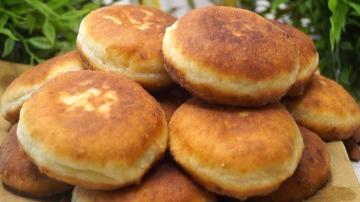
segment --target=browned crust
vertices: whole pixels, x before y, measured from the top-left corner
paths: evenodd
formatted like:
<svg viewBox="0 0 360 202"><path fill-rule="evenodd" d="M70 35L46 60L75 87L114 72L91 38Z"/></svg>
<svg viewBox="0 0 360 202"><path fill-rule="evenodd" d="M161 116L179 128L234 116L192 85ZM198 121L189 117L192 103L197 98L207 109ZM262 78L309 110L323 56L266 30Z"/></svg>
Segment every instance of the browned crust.
<svg viewBox="0 0 360 202"><path fill-rule="evenodd" d="M360 143L360 126L354 133L352 136L352 137L355 141L356 143Z"/></svg>
<svg viewBox="0 0 360 202"><path fill-rule="evenodd" d="M313 73L310 77L304 80L297 80L291 87L288 91L286 95L287 96L294 97L302 95L305 91L306 89L310 84L312 80L313 76ZM316 68L314 71L315 72Z"/></svg>
<svg viewBox="0 0 360 202"><path fill-rule="evenodd" d="M178 21L175 33L176 40L183 53L188 57L192 58L207 68L207 70L221 75L236 76L255 82L264 79L275 78L280 74L294 72L298 57L298 49L293 41L289 38L288 34L280 29L264 18L250 11L242 9L236 8L216 6L211 6L192 11L187 14Z"/></svg>
<svg viewBox="0 0 360 202"><path fill-rule="evenodd" d="M3 95L2 102L3 106L9 102L12 102L16 100L25 95L25 94L21 93L23 88L26 92L30 92L32 87L43 83L47 80L49 75L54 69L58 69L70 62L78 63L80 67L80 57L78 51L71 51L64 54L50 59L42 63L41 63L34 67L29 69L22 74L13 81L7 88ZM4 112L3 117L10 122L14 124L19 120L19 114L22 104L16 106L12 109L2 109ZM15 94L19 97L14 97Z"/></svg>
<svg viewBox="0 0 360 202"><path fill-rule="evenodd" d="M92 27L87 30L86 35L93 40L105 47L106 55L102 58L98 58L104 63L111 63L118 68L134 68L138 71L145 74L148 71L166 75L161 58L161 52L162 38L166 28L176 21L176 18L165 12L153 8L136 5L113 5L98 9L90 13L85 19L84 26ZM149 91L157 91L165 89L172 85L171 79L155 81L136 79L138 83ZM82 57L84 62L88 69L104 70L105 68L91 61L94 59L88 57L82 52ZM149 22L151 26L143 30L135 27L140 26L144 26ZM82 48L78 40L77 45L80 53ZM154 66L148 68L142 64L150 63L149 66ZM146 12L152 16L145 16Z"/></svg>
<svg viewBox="0 0 360 202"><path fill-rule="evenodd" d="M98 191L91 191L80 188L79 187L74 191L73 198L80 201L95 201L99 202L116 201L154 201L152 202L161 201L173 202L192 201L203 201L205 202L216 201L215 195L208 192L199 186L195 184L175 166L170 163L162 163L151 170L149 174L144 179L142 183L138 185L110 192Z"/></svg>
<svg viewBox="0 0 360 202"><path fill-rule="evenodd" d="M78 48L78 52L81 59L83 65L85 69L92 70L96 70L98 69L94 69L95 65L92 65L91 62L85 54L84 55L81 48ZM77 46L79 47L80 46L77 42Z"/></svg>
<svg viewBox="0 0 360 202"><path fill-rule="evenodd" d="M294 27L290 25L281 23L277 21L274 20L270 21L283 30L288 33L292 40L294 40L298 46L300 51L300 70L298 71L302 71L302 69L306 67L313 68L315 72L316 67L312 66L309 67L309 64L313 63L313 59L317 56L317 51L314 43L312 39L306 34Z"/></svg>
<svg viewBox="0 0 360 202"><path fill-rule="evenodd" d="M29 158L21 149L17 140L16 135L16 131L17 125L14 125L11 129L8 135L4 141L1 147L0 152L0 170L3 183L11 189L28 196L39 197L46 197L62 193L71 189L71 186L61 182L55 180L48 177L40 172L36 166L31 162Z"/></svg>
<svg viewBox="0 0 360 202"><path fill-rule="evenodd" d="M320 75L314 75L312 80L305 92L300 96L292 98L286 98L282 101L290 112L294 115L294 117L298 124L310 129L320 136L324 141L333 141L347 139L353 135L355 131L360 125L360 110L355 100L341 85L332 80ZM352 120L356 120L354 124L349 125L348 123L344 123L344 125L332 125L327 121L333 118L342 122L345 118L349 119L350 116ZM321 121L312 119L309 117L313 114L323 119ZM307 118L299 117L302 116ZM298 115L294 113L298 113Z"/></svg>
<svg viewBox="0 0 360 202"><path fill-rule="evenodd" d="M314 63L314 61L317 57L317 51L315 45L310 37L296 28L290 25L281 23L275 20L270 21L283 30L288 33L292 40L298 45L300 53L300 64L299 73L303 71L306 71L305 68L313 69L313 71L305 78L301 79L297 79L287 94L287 96L297 96L301 95L306 87L310 82L312 78L313 73L315 72L317 68L317 64L313 64L316 66L312 66L310 65Z"/></svg>
<svg viewBox="0 0 360 202"><path fill-rule="evenodd" d="M29 131L26 131L35 139L49 142L42 144L50 145L62 155L67 155L69 149L73 152L81 148L91 148L90 146L95 139L102 141L94 136L99 135L109 136L109 139L102 139L109 145L115 144L114 141L125 146L136 141L136 137L129 138L131 133L142 136L146 134L138 134L139 129L152 137L146 141L143 139L137 143L138 147L126 147L133 156L140 156L158 137L163 129L162 116L163 111L154 98L134 82L119 74L115 74L96 71L83 71L81 72L69 72L48 82L41 90L36 92L30 100L25 104L26 108L23 119L24 123ZM96 88L103 92L114 91L117 100L112 106L107 119L101 114L94 111L86 111L79 107L71 111L67 111L68 106L60 101L60 96L64 94L75 95L86 91L91 88ZM73 157L79 160L86 157L101 160L103 153L95 152L94 156L82 155L74 153ZM61 139L66 135L67 144L60 143L58 144L51 139L46 138L49 129L54 133L52 137ZM106 157L106 159L128 159L130 164L134 159L130 160L127 155L114 153ZM121 142L125 140L117 140L124 130L129 137L126 142ZM105 100L98 100L94 98L89 101L95 107L101 104ZM142 119L142 125L137 123L137 119ZM36 128L39 125L47 126L40 129ZM91 137L87 134L95 134ZM94 145L94 149L100 149ZM36 115L37 119L31 118ZM84 81L84 85L80 84ZM124 123L128 123L125 127ZM35 134L33 130L37 130Z"/></svg>
<svg viewBox="0 0 360 202"><path fill-rule="evenodd" d="M15 108L14 107L11 111L10 109L5 111L5 114L3 114L3 117L8 121L13 124L18 122L19 118L19 116L22 105L20 107L20 105Z"/></svg>
<svg viewBox="0 0 360 202"><path fill-rule="evenodd" d="M48 150L52 155L87 163L93 163L97 166L109 163L133 165L138 163L139 159L154 145L158 146L159 140L163 140L167 126L163 111L159 103L142 88L137 84L121 75L97 71L85 71L78 72L69 72L48 82L38 91L24 105L21 121L28 135L40 145L45 148L42 152ZM74 176L61 176L45 165L39 165L41 170L48 175L60 180L94 189L99 188L105 189L118 187L121 185L94 183L78 179ZM91 110L85 110L86 104L73 108L64 103L60 97L81 94L90 91L99 91L99 95L89 97L86 102L92 106ZM106 114L96 111L110 98L104 96L108 93L112 93L112 104ZM160 148L156 147L157 151L154 161L161 158L164 147ZM144 172L151 167L152 161L144 165ZM47 138L51 130L51 139ZM33 119L34 115L38 118Z"/></svg>
<svg viewBox="0 0 360 202"><path fill-rule="evenodd" d="M281 104L277 103L260 108L239 108L208 104L196 98L192 98L187 101L177 109L171 119L169 126L170 141L169 146L174 159L198 182L209 190L222 194L242 198L258 194L266 194L276 189L280 182L273 181L263 186L255 186L246 190L236 190L232 187L220 187L218 182L199 173L198 168L190 166L186 163L185 156L190 156L196 160L201 165L210 169L218 170L220 166L225 170L236 175L251 173L261 172L263 168L275 167L294 158L295 140L298 136L298 128L295 122L290 115ZM221 182L222 179L217 179Z"/></svg>
<svg viewBox="0 0 360 202"><path fill-rule="evenodd" d="M297 169L293 175L280 185L279 189L272 193L267 196L259 197L254 197L248 201L250 202L254 201L259 202L298 202L303 201L309 197L315 194L317 190L324 186L328 180L330 176L330 159L326 145L316 134L306 129L307 128L300 127L301 132L305 145L305 149L301 160L299 164Z"/></svg>
<svg viewBox="0 0 360 202"><path fill-rule="evenodd" d="M179 70L172 65L171 62L164 58L165 69L166 69L172 79L177 83L188 91L193 95L202 99L210 103L220 103L232 106L239 106L237 105L252 107L258 107L277 102L286 94L286 91L280 89L269 92L259 92L251 96L242 96L234 94L228 93L218 90L206 85L201 85L193 83L186 79L185 75Z"/></svg>
<svg viewBox="0 0 360 202"><path fill-rule="evenodd" d="M9 85L10 86L8 88L11 92L12 88L17 88L17 86L30 85L38 84L40 82L44 81L48 76L48 75L52 70L52 69L63 65L68 63L69 61L80 62L78 51L71 51L64 54L50 59L44 62L39 64L33 68L31 68L22 74L18 77Z"/></svg>

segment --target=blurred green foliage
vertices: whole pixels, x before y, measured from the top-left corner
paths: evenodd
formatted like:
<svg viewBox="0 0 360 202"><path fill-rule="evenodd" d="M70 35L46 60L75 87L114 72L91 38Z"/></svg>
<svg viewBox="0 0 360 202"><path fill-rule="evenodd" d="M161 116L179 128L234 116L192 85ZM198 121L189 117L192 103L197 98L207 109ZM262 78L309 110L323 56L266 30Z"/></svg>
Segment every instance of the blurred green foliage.
<svg viewBox="0 0 360 202"><path fill-rule="evenodd" d="M75 44L77 32L81 19L90 11L98 7L100 5L84 0L0 0L0 42L1 58L6 60L34 64L60 53L75 49Z"/></svg>

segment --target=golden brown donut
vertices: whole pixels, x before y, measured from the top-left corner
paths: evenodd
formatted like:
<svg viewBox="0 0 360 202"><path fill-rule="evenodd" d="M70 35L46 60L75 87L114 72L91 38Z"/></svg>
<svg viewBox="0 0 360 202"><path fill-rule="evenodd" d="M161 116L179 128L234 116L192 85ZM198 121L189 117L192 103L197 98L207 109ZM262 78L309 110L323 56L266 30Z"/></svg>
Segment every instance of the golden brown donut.
<svg viewBox="0 0 360 202"><path fill-rule="evenodd" d="M171 26L167 28L164 36L162 49L164 57L165 67L172 79L194 95L212 103L241 106L259 106L278 101L283 97L295 81L299 67L299 51L295 43L288 34L264 18L250 11L238 8L211 6L191 11Z"/></svg>
<svg viewBox="0 0 360 202"><path fill-rule="evenodd" d="M312 82L310 84L304 93L300 96L292 98L285 98L283 102L299 124L313 131L326 141L340 140L349 138L360 125L360 110L357 103L353 98L343 87L332 80L320 75L314 75Z"/></svg>
<svg viewBox="0 0 360 202"><path fill-rule="evenodd" d="M297 96L302 94L306 87L311 81L313 75L316 70L318 65L319 57L314 43L310 37L296 28L290 25L281 23L274 20L273 23L277 26L283 30L288 33L292 40L294 40L298 46L300 54L299 71L297 75L296 80L292 87L290 89L287 94L289 96Z"/></svg>
<svg viewBox="0 0 360 202"><path fill-rule="evenodd" d="M77 46L86 67L91 69L116 72L120 73L139 83L145 88L152 91L162 89L169 86L173 83L163 67L161 55L161 47L163 35L166 27L175 22L176 18L165 12L152 8L135 5L113 5L106 7L100 8L87 15L81 22L77 39Z"/></svg>
<svg viewBox="0 0 360 202"><path fill-rule="evenodd" d="M48 60L26 71L14 80L7 88L2 97L1 102L1 115L10 122L14 123L18 122L20 110L24 102L30 98L31 94L39 88L46 82L51 79L66 72L71 71L77 71L83 69L81 61L77 51L72 51L62 55L58 56Z"/></svg>
<svg viewBox="0 0 360 202"><path fill-rule="evenodd" d="M305 144L305 149L300 162L294 174L284 182L281 185L276 191L272 193L267 196L261 197L254 197L248 202L300 202L315 194L320 188L326 184L330 175L330 159L328 151L326 145L316 134L305 128L299 127Z"/></svg>
<svg viewBox="0 0 360 202"><path fill-rule="evenodd" d="M238 108L207 104L203 101L192 98L187 101L176 110L171 119L169 126L170 139L169 144L170 151L176 161L200 184L210 191L244 200L249 197L256 195L265 195L277 189L282 182L293 174L300 160L304 147L301 135L297 125L291 116L281 104L277 103L259 108Z"/></svg>
<svg viewBox="0 0 360 202"><path fill-rule="evenodd" d="M21 111L18 125L17 134L20 144L24 150L42 172L58 180L90 189L114 189L138 182L155 161L162 157L166 149L168 136L166 119L159 103L138 84L119 74L96 71L78 71L64 74L48 82L25 103Z"/></svg>
<svg viewBox="0 0 360 202"><path fill-rule="evenodd" d="M18 192L25 195L35 197L47 197L68 191L72 188L70 185L52 179L41 173L38 169L30 160L22 150L19 145L16 135L16 131L17 125L13 125L8 135L1 146L0 151L0 167L1 179L2 183L9 187L10 189Z"/></svg>
<svg viewBox="0 0 360 202"><path fill-rule="evenodd" d="M162 201L167 202L209 202L216 201L215 195L208 192L195 184L175 166L169 163L162 163L153 169L149 175L147 175L141 184L132 186L124 189L116 190L112 192L87 190L77 187L73 190L72 202L109 202L107 201L116 202L158 202Z"/></svg>

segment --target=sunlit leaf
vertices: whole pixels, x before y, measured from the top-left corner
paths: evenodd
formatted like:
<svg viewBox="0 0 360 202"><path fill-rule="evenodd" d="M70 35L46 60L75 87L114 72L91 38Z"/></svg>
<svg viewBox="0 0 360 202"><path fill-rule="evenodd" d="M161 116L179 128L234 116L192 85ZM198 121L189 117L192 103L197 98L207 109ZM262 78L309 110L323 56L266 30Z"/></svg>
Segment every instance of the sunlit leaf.
<svg viewBox="0 0 360 202"><path fill-rule="evenodd" d="M330 11L334 12L335 11L339 0L329 0L328 2L328 6L330 10Z"/></svg>
<svg viewBox="0 0 360 202"><path fill-rule="evenodd" d="M12 32L12 31L6 28L2 28L1 30L0 28L0 34L6 35L7 36L15 40L17 40L17 38Z"/></svg>
<svg viewBox="0 0 360 202"><path fill-rule="evenodd" d="M54 44L55 40L56 32L54 26L50 23L48 19L46 19L43 26L42 31L45 36L52 46Z"/></svg>
<svg viewBox="0 0 360 202"><path fill-rule="evenodd" d="M33 47L44 50L47 50L52 48L52 46L48 40L47 38L43 37L33 37L27 40Z"/></svg>
<svg viewBox="0 0 360 202"><path fill-rule="evenodd" d="M50 8L47 4L42 2L43 1L37 0L25 0L25 2L29 4L32 7L37 10L41 13L45 15L45 16L49 16L58 17L60 16Z"/></svg>
<svg viewBox="0 0 360 202"><path fill-rule="evenodd" d="M347 5L341 1L339 1L336 8L333 12L330 18L331 27L330 32L330 38L331 46L332 50L334 50L335 44L340 40L341 32L343 29L345 25L346 21L346 16L349 9L348 5Z"/></svg>
<svg viewBox="0 0 360 202"><path fill-rule="evenodd" d="M11 53L11 52L14 48L15 40L11 38L8 38L5 40L4 47L2 54L2 57L5 57Z"/></svg>
<svg viewBox="0 0 360 202"><path fill-rule="evenodd" d="M7 15L4 15L0 16L0 30L3 28L6 23L8 19L8 16Z"/></svg>
<svg viewBox="0 0 360 202"><path fill-rule="evenodd" d="M360 3L350 2L348 3L350 6L351 7L355 10L358 15L360 15Z"/></svg>

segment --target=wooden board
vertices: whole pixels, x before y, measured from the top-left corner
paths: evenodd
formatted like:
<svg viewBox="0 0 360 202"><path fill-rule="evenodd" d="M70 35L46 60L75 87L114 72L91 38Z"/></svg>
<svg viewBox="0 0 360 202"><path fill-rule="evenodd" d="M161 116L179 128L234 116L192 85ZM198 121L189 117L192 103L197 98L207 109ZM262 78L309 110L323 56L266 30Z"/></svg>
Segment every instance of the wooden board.
<svg viewBox="0 0 360 202"><path fill-rule="evenodd" d="M332 142L327 144L331 160L331 175L330 180L324 188L319 191L316 195L307 200L309 202L360 202L360 186L351 165L344 146L342 142ZM0 61L0 97L8 84L18 75L26 69L30 67L29 66L14 64ZM24 202L45 201L43 200L38 200L21 197L14 194L4 189L3 186L0 186L0 202ZM0 119L0 141L2 141L3 137L7 134L10 124L1 118Z"/></svg>

